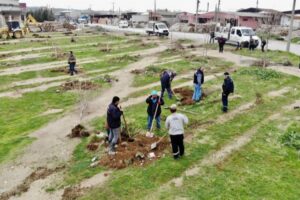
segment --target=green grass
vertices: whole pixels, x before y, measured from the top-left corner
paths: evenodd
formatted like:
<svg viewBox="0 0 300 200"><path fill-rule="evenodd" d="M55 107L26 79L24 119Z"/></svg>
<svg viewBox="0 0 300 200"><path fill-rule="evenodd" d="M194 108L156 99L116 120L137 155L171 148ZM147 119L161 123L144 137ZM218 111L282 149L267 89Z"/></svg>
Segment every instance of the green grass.
<svg viewBox="0 0 300 200"><path fill-rule="evenodd" d="M247 49L243 49L238 51L233 51L233 53L256 58L261 59L265 58L270 61L275 63L282 64L283 64L289 61L290 62L291 62L293 66L298 66L300 58L298 55L292 53L281 51L272 51L270 50L264 53L263 53L258 49L252 52Z"/></svg>
<svg viewBox="0 0 300 200"><path fill-rule="evenodd" d="M90 167L91 161L93 158L98 156L99 155L99 151L93 152L89 152L86 147L88 144L90 140L89 138L84 138L81 143L77 146L73 154L72 162L70 163L70 167L66 175L65 182L66 185L77 183L81 180L91 177L104 170L100 167L92 168Z"/></svg>
<svg viewBox="0 0 300 200"><path fill-rule="evenodd" d="M288 111L294 113L294 117L284 121L284 117L274 121L270 121L266 123L258 130L254 139L246 147L235 153L231 157L221 164L217 166L203 168L201 175L185 178L182 188L176 189L179 195L175 196L173 192L175 189L174 187L167 191L163 191L159 199L172 199L176 197L187 197L190 199L273 199L298 199L300 193L299 189L300 167L299 152L292 148L282 145L282 137L288 132L299 132L300 128L294 118L297 114L297 111ZM279 127L278 124L288 125L294 122L286 131Z"/></svg>
<svg viewBox="0 0 300 200"><path fill-rule="evenodd" d="M36 92L24 94L22 98L17 99L5 98L1 98L0 105L0 139L1 143L0 148L0 163L11 158L16 155L16 152L19 152L21 148L33 140L33 139L28 137L28 134L44 125L57 116L56 114L43 117L39 115L46 111L50 109L62 109L67 110L76 102L77 98L74 93L60 93L59 96L56 92L55 87L44 92Z"/></svg>
<svg viewBox="0 0 300 200"><path fill-rule="evenodd" d="M214 73L231 68L229 67L233 65L233 63L224 61L220 59L216 58L208 57L182 57L182 60L176 61L171 63L163 64L161 65L157 64L147 67L145 73L137 75L135 77L133 85L134 87L138 87L142 86L159 81L160 77L160 75L163 71L167 69L171 69L177 72L177 74L183 74L194 71L201 66L204 70L206 74Z"/></svg>
<svg viewBox="0 0 300 200"><path fill-rule="evenodd" d="M99 189L92 190L89 194L82 198L86 200L97 199L142 199L147 195L155 199L160 199L155 197L156 192L162 184L166 183L171 179L180 175L185 170L212 151L220 148L237 136L242 134L262 121L269 116L279 111L282 105L287 104L300 97L300 92L295 93L291 92L282 97L274 99L264 98L265 103L257 106L251 109L245 113L241 113L229 121L223 124L217 124L206 129L206 131L199 133L196 129L192 131L196 134L193 144L187 144L187 153L186 157L175 163L172 158L168 156L144 168L132 167L115 172L107 184ZM250 76L244 75L239 78L234 77L237 85L240 85L238 94L244 97L240 100L234 100L230 103L230 107L236 107L250 100L255 101L255 96L252 91L246 90L248 83L256 80ZM200 106L194 106L193 111L201 113L199 116L189 116L190 119L195 122L214 119L220 114L219 105L207 105L204 103ZM143 103L142 105L132 107L128 109L126 113L129 117L131 126L140 127L145 123L146 112L141 108L146 107ZM276 88L279 89L281 85L274 84L273 88L268 87L266 81L261 79L256 83L261 86L256 90L262 92L269 91ZM211 143L198 145L196 141L205 136L210 136ZM195 194L191 193L187 193L184 197L188 197L192 199L199 199L198 190L194 190ZM174 189L165 195L164 192L160 198L175 199L173 198L168 198ZM197 182L193 182L193 186L197 187ZM285 81L289 82L288 78L284 78ZM214 188L211 184L208 188ZM207 180L202 181L204 185ZM203 195L202 199L207 199ZM162 115L166 116L167 112ZM211 181L215 180L212 177ZM223 182L226 183L226 178ZM208 194L213 195L213 192Z"/></svg>
<svg viewBox="0 0 300 200"><path fill-rule="evenodd" d="M92 190L90 193L82 198L86 200L97 199L143 199L146 195L155 194L161 185L167 182L171 179L180 175L185 170L202 158L208 154L211 150L218 149L235 137L242 134L262 121L267 117L280 110L281 106L291 102L300 97L300 92L290 92L283 97L269 98L264 95L264 104L257 105L244 113L241 113L229 121L222 124L215 124L206 129L206 131L199 133L197 129L187 130L188 134L194 133L196 138L192 144L187 144L187 156L178 162L174 162L170 155L144 168L132 167L115 172L107 184L99 189ZM283 75L280 78L280 82L278 77L273 77L268 80L241 73L233 75L237 88L237 94L242 96L242 98L232 100L230 103L230 109L234 109L247 102L255 101L255 94L258 92L265 94L270 91L294 84L300 80ZM211 104L210 101L219 98L220 93L214 93L198 106L186 106L185 109L200 113L197 115L188 115L191 121L192 127L197 123L215 119L220 113L220 108L219 104ZM126 114L131 128L137 130L145 128L146 122L146 104L141 104L126 109ZM205 136L210 136L213 143L209 144L200 145L195 142ZM102 129L103 119L98 119L93 123L98 129ZM208 86L212 86L223 80L218 79L210 82ZM162 115L163 120L168 114L165 110ZM249 91L249 83L254 84L251 88L253 89ZM168 105L172 103L167 101ZM272 81L274 84L270 84Z"/></svg>
<svg viewBox="0 0 300 200"><path fill-rule="evenodd" d="M298 45L300 41L300 37L296 37L292 39L292 43L297 43Z"/></svg>

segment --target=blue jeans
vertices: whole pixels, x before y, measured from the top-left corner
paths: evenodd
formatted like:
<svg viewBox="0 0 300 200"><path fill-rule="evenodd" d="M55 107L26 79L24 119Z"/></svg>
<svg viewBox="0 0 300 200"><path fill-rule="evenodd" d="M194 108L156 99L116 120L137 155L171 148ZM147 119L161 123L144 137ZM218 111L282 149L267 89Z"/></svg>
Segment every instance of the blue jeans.
<svg viewBox="0 0 300 200"><path fill-rule="evenodd" d="M121 128L118 128L114 129L110 129L109 140L109 147L110 151L113 151L114 153L115 149L115 145L117 144L121 130Z"/></svg>
<svg viewBox="0 0 300 200"><path fill-rule="evenodd" d="M77 72L77 70L75 70L76 63L70 63L69 66L70 74L73 75L75 71L76 74Z"/></svg>
<svg viewBox="0 0 300 200"><path fill-rule="evenodd" d="M168 94L169 99L172 99L173 93L171 89L171 86L167 86L167 87L163 85L162 84L161 97L162 99L164 97L164 93L166 89Z"/></svg>
<svg viewBox="0 0 300 200"><path fill-rule="evenodd" d="M152 123L154 118L154 116L152 116L148 115L148 119L147 122L148 120L148 124L147 127L149 131L151 128ZM159 130L161 127L161 121L160 116L158 116L154 119L156 120L156 125Z"/></svg>
<svg viewBox="0 0 300 200"><path fill-rule="evenodd" d="M197 84L194 84L194 93L192 98L195 102L199 102L201 99L202 94L202 90L201 85Z"/></svg>
<svg viewBox="0 0 300 200"><path fill-rule="evenodd" d="M223 108L223 112L227 112L228 110L228 98L229 94L222 93L222 100Z"/></svg>

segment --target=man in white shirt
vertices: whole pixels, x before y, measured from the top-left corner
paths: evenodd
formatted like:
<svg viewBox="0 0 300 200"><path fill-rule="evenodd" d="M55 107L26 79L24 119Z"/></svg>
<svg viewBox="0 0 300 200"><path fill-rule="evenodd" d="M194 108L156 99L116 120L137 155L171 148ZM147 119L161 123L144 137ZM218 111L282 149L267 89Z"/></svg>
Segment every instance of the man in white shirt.
<svg viewBox="0 0 300 200"><path fill-rule="evenodd" d="M166 128L168 129L171 141L174 159L179 159L181 155L182 157L184 154L184 141L183 143L184 137L184 125L188 124L188 119L185 115L178 113L177 112L177 107L174 103L170 108L170 110L172 114L166 118Z"/></svg>

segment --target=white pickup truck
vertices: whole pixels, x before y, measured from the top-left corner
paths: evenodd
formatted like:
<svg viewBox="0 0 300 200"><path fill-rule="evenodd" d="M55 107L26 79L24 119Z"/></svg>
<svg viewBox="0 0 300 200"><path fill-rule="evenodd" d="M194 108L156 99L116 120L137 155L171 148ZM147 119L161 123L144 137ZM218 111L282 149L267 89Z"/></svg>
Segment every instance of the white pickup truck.
<svg viewBox="0 0 300 200"><path fill-rule="evenodd" d="M255 48L259 46L260 42L260 39L256 34L252 28L248 27L233 27L230 29L227 27L217 27L215 33L215 38L217 39L223 36L223 38L227 39L226 43L232 44L235 45L239 45L242 47L249 47L250 39L251 35L255 45Z"/></svg>
<svg viewBox="0 0 300 200"><path fill-rule="evenodd" d="M147 26L146 29L146 33L149 35L153 34L159 36L168 36L169 34L169 30L165 23L160 22L156 22L150 21Z"/></svg>

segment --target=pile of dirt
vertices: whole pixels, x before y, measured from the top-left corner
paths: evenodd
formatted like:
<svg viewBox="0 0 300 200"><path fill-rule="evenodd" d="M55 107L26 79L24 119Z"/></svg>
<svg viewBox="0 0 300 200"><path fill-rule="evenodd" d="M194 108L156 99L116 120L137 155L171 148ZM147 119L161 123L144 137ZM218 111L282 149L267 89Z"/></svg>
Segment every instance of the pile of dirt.
<svg viewBox="0 0 300 200"><path fill-rule="evenodd" d="M251 66L258 67L266 67L270 65L270 62L266 60L257 60L259 61L254 61L251 65Z"/></svg>
<svg viewBox="0 0 300 200"><path fill-rule="evenodd" d="M193 90L185 88L178 88L173 91L177 94L181 94L179 95L183 98L180 99L182 105L190 105L194 104L194 102L192 98L193 96Z"/></svg>
<svg viewBox="0 0 300 200"><path fill-rule="evenodd" d="M71 134L68 135L68 137L73 138L77 138L88 137L90 136L90 132L87 131L85 127L79 124L79 125L76 126L72 129Z"/></svg>
<svg viewBox="0 0 300 200"><path fill-rule="evenodd" d="M152 162L164 156L165 154L164 152L169 145L169 141L165 138L162 142L158 144L157 148L151 151L151 144L157 142L160 138L157 137L149 138L144 135L138 135L134 138L129 138L124 141L122 136L122 142L118 146L116 150L117 154L112 156L108 155L103 156L100 160L99 164L110 168L119 169L125 168L131 165L138 166L143 166Z"/></svg>
<svg viewBox="0 0 300 200"><path fill-rule="evenodd" d="M50 70L50 72L55 73L69 73L69 70L65 67L58 67L60 68L55 68Z"/></svg>
<svg viewBox="0 0 300 200"><path fill-rule="evenodd" d="M84 194L84 189L83 189L79 187L69 187L65 189L63 194L62 196L62 200L73 200L77 199Z"/></svg>
<svg viewBox="0 0 300 200"><path fill-rule="evenodd" d="M41 35L34 33L36 34L31 35L35 38L51 38L51 36L47 35L49 36L45 36Z"/></svg>
<svg viewBox="0 0 300 200"><path fill-rule="evenodd" d="M136 75L145 74L146 72L146 70L144 69L134 69L136 70L132 70L131 73Z"/></svg>
<svg viewBox="0 0 300 200"><path fill-rule="evenodd" d="M110 48L101 48L99 51L101 52L108 53L112 51L112 49Z"/></svg>
<svg viewBox="0 0 300 200"><path fill-rule="evenodd" d="M75 80L73 81L68 81L61 86L62 90L66 91L73 90L94 90L98 88L99 87L98 85L93 83L89 81L81 81Z"/></svg>

